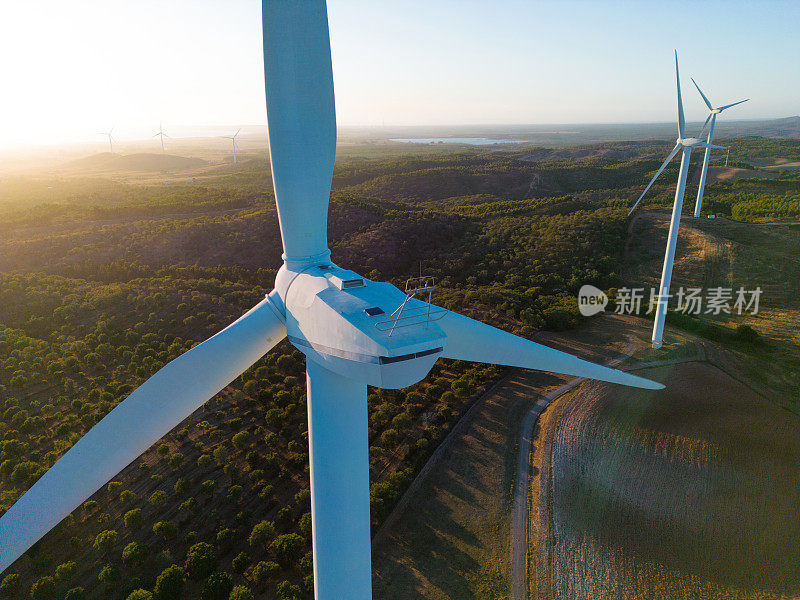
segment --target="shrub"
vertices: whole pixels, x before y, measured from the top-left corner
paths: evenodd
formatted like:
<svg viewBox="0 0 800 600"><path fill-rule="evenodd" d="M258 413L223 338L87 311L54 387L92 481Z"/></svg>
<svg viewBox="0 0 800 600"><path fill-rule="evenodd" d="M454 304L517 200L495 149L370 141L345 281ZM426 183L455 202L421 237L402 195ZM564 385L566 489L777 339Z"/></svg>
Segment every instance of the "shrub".
<svg viewBox="0 0 800 600"><path fill-rule="evenodd" d="M119 491L122 486L122 483L118 481L112 481L107 484L107 488L110 493L115 495Z"/></svg>
<svg viewBox="0 0 800 600"><path fill-rule="evenodd" d="M122 556L123 563L128 567L136 567L141 565L147 557L147 548L135 541L130 543L123 549Z"/></svg>
<svg viewBox="0 0 800 600"><path fill-rule="evenodd" d="M231 591L228 600L254 600L254 595L250 588L240 585L234 587Z"/></svg>
<svg viewBox="0 0 800 600"><path fill-rule="evenodd" d="M293 585L288 581L284 580L276 586L276 592L277 598L281 600L302 600L302 592L299 586Z"/></svg>
<svg viewBox="0 0 800 600"><path fill-rule="evenodd" d="M249 441L249 437L247 431L242 431L233 436L232 440L231 440L235 447L241 450L247 447Z"/></svg>
<svg viewBox="0 0 800 600"><path fill-rule="evenodd" d="M211 464L212 460L213 460L211 456L212 455L204 454L197 459L197 463L198 467L203 468L204 468Z"/></svg>
<svg viewBox="0 0 800 600"><path fill-rule="evenodd" d="M310 539L312 532L312 521L310 513L306 512L300 518L298 524L298 528L300 532L305 538Z"/></svg>
<svg viewBox="0 0 800 600"><path fill-rule="evenodd" d="M124 516L124 523L126 528L133 530L137 530L142 527L143 522L143 518L141 508L138 508L127 511Z"/></svg>
<svg viewBox="0 0 800 600"><path fill-rule="evenodd" d="M71 579L75 574L77 570L75 561L69 561L58 566L55 571L55 579L60 582L65 582Z"/></svg>
<svg viewBox="0 0 800 600"><path fill-rule="evenodd" d="M154 590L154 597L158 600L179 600L185 583L185 570L177 565L173 565L163 570L156 580Z"/></svg>
<svg viewBox="0 0 800 600"><path fill-rule="evenodd" d="M192 545L189 549L186 556L185 565L186 571L190 578L197 580L209 575L214 569L216 565L216 560L214 554L214 548L210 544L203 542L199 542Z"/></svg>
<svg viewBox="0 0 800 600"><path fill-rule="evenodd" d="M189 487L189 482L186 478L180 477L176 482L173 489L176 494L183 495L188 491Z"/></svg>
<svg viewBox="0 0 800 600"><path fill-rule="evenodd" d="M254 526L249 537L249 542L251 546L265 548L275 535L274 523L264 520Z"/></svg>
<svg viewBox="0 0 800 600"><path fill-rule="evenodd" d="M119 568L112 564L106 564L100 571L98 577L99 581L108 585L111 585L117 582L120 578Z"/></svg>
<svg viewBox="0 0 800 600"><path fill-rule="evenodd" d="M33 584L31 588L31 598L34 600L51 600L55 598L57 588L55 582L52 577L48 576L42 577Z"/></svg>
<svg viewBox="0 0 800 600"><path fill-rule="evenodd" d="M125 504L128 504L136 499L136 494L129 490L124 490L120 495L120 501Z"/></svg>
<svg viewBox="0 0 800 600"><path fill-rule="evenodd" d="M89 500L84 503L83 506L85 512L90 512L97 506L97 502L93 500Z"/></svg>
<svg viewBox="0 0 800 600"><path fill-rule="evenodd" d="M278 560L279 564L285 568L290 568L294 563L303 553L305 546L304 539L295 533L280 535L273 544L275 555Z"/></svg>
<svg viewBox="0 0 800 600"><path fill-rule="evenodd" d="M158 454L164 456L168 454L170 450L170 448L167 444L163 443L158 446L157 450Z"/></svg>
<svg viewBox="0 0 800 600"><path fill-rule="evenodd" d="M232 568L234 573L241 574L245 571L250 564L251 560L249 556L244 552L240 552L232 561Z"/></svg>
<svg viewBox="0 0 800 600"><path fill-rule="evenodd" d="M153 600L153 595L150 591L140 588L132 592L127 596L126 600Z"/></svg>
<svg viewBox="0 0 800 600"><path fill-rule="evenodd" d="M274 562L267 562L261 561L255 565L252 571L252 575L255 582L262 587L269 581L277 577L280 572L280 566Z"/></svg>
<svg viewBox="0 0 800 600"><path fill-rule="evenodd" d="M225 572L218 572L210 575L203 585L201 595L202 600L227 600L232 590L233 586L231 575Z"/></svg>
<svg viewBox="0 0 800 600"><path fill-rule="evenodd" d="M153 533L157 535L166 541L167 540L175 538L177 534L177 527L175 523L171 521L159 521L153 525Z"/></svg>
<svg viewBox="0 0 800 600"><path fill-rule="evenodd" d="M208 495L212 495L217 487L217 481L212 479L204 481L201 485L201 491Z"/></svg>
<svg viewBox="0 0 800 600"><path fill-rule="evenodd" d="M83 587L76 587L67 591L64 596L64 600L83 600L87 597Z"/></svg>
<svg viewBox="0 0 800 600"><path fill-rule="evenodd" d="M150 505L157 506L163 504L168 499L166 492L162 490L157 490L150 496L149 501Z"/></svg>
<svg viewBox="0 0 800 600"><path fill-rule="evenodd" d="M94 543L94 547L99 550L106 553L112 550L117 541L118 535L117 531L113 530L106 530L99 533L95 538Z"/></svg>
<svg viewBox="0 0 800 600"><path fill-rule="evenodd" d="M236 533L233 529L227 528L222 528L217 534L217 545L221 550L225 551L231 548L236 538Z"/></svg>
<svg viewBox="0 0 800 600"><path fill-rule="evenodd" d="M14 596L19 590L21 583L21 578L19 574L14 573L6 576L0 583L0 593L8 597Z"/></svg>

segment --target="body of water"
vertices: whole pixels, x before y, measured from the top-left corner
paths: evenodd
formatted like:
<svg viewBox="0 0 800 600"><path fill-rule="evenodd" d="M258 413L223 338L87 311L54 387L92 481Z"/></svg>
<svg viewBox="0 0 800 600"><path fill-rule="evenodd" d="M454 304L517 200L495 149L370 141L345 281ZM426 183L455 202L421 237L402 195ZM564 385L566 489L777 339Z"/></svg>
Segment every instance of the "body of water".
<svg viewBox="0 0 800 600"><path fill-rule="evenodd" d="M390 141L405 143L432 144L444 143L451 144L486 145L501 144L510 144L527 143L527 140L492 139L481 137L453 137L451 138L398 138L390 139Z"/></svg>

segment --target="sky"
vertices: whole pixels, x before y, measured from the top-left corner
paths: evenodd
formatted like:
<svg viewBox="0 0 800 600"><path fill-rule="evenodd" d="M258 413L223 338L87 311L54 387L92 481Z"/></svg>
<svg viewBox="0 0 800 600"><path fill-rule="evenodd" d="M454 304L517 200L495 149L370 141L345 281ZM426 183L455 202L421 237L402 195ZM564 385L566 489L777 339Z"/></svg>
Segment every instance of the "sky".
<svg viewBox="0 0 800 600"><path fill-rule="evenodd" d="M724 115L726 119L776 118L800 114L800 53L797 48L800 1L698 1L506 0L328 0L338 124L342 126L654 122L675 120L673 48L679 51L687 120L703 120L706 112L688 77L694 76L714 104L726 104L748 96L752 100ZM254 0L34 0L0 3L0 147L100 140L98 133L113 128L118 139L140 139L153 135L162 121L166 132L214 126L265 125L265 116L261 46L261 2Z"/></svg>

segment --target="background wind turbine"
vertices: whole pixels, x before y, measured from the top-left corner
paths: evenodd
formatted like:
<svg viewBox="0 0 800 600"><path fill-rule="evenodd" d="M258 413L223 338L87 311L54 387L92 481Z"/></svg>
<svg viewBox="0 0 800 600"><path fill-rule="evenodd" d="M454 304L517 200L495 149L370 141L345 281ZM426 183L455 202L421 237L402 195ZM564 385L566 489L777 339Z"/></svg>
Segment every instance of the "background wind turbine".
<svg viewBox="0 0 800 600"><path fill-rule="evenodd" d="M163 128L161 122L159 125L159 132L155 133L153 137L159 137L160 135L161 140L162 154L165 154L164 139L165 137L169 138L169 136L163 132Z"/></svg>
<svg viewBox="0 0 800 600"><path fill-rule="evenodd" d="M233 159L234 165L237 161L236 151L237 147L236 142L236 138L239 134L241 130L240 128L233 136L220 136L224 138L232 140L233 154Z"/></svg>
<svg viewBox="0 0 800 600"><path fill-rule="evenodd" d="M701 136L710 119L711 123L707 138L708 145L705 151L696 201L694 212L695 219L700 216L708 167L711 151L711 147L716 119L718 114L729 108L750 100L747 99L716 108L712 107L711 103L699 87L695 80L692 78L693 83L697 89L710 112L701 131Z"/></svg>
<svg viewBox="0 0 800 600"><path fill-rule="evenodd" d="M367 385L396 389L422 380L439 357L500 364L571 374L649 389L662 389L663 385L574 357L421 301L390 284L371 281L331 263L327 239L327 218L336 144L336 129L329 34L325 1L263 1L263 49L272 174L285 259L277 275L274 290L240 319L162 368L93 427L0 518L0 572L120 470L258 360L286 336L306 356L309 448L315 593L317 600L362 600L371 598L370 524Z"/></svg>
<svg viewBox="0 0 800 600"><path fill-rule="evenodd" d="M112 136L113 128L107 132L102 132L98 134L100 135L104 135L108 137L110 153L111 154L113 155L113 140Z"/></svg>
<svg viewBox="0 0 800 600"><path fill-rule="evenodd" d="M714 146L697 138L685 137L685 123L680 84L677 51L675 51L675 62L677 93L678 123L678 137L674 147L631 209L629 215L633 212L652 185L661 173L678 152L682 150L681 163L667 241L665 259L663 267L652 337L653 348L660 348L663 342L663 330L666 313L675 252L676 248L686 182L691 153L694 148L712 148L723 149L718 146Z"/></svg>

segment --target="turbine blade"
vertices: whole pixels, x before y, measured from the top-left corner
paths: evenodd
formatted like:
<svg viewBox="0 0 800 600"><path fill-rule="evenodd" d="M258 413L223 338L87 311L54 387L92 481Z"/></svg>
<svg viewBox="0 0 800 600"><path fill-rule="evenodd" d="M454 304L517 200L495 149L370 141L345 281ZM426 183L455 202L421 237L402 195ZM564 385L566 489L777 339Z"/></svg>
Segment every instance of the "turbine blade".
<svg viewBox="0 0 800 600"><path fill-rule="evenodd" d="M710 113L704 123L700 133L698 137L702 139L703 132L704 132L707 125L711 119L714 113Z"/></svg>
<svg viewBox="0 0 800 600"><path fill-rule="evenodd" d="M722 111L726 109L737 105L748 101L750 99L746 99L741 101L740 101L730 104L721 107L720 106L718 110Z"/></svg>
<svg viewBox="0 0 800 600"><path fill-rule="evenodd" d="M674 157L682 145L676 143L676 145L659 168L638 199L634 205L629 212L628 217L634 211L652 185L668 164Z"/></svg>
<svg viewBox="0 0 800 600"><path fill-rule="evenodd" d="M682 139L685 137L685 122L680 83L677 50L675 50L675 60L676 74L677 92L678 120L679 138Z"/></svg>
<svg viewBox="0 0 800 600"><path fill-rule="evenodd" d="M704 148L716 149L721 150L725 150L728 148L726 147L720 146L712 144L705 143L701 145L699 145L699 147Z"/></svg>
<svg viewBox="0 0 800 600"><path fill-rule="evenodd" d="M713 110L713 107L708 99L699 87L699 86L693 78L691 78L692 81L700 94L702 98L709 110Z"/></svg>
<svg viewBox="0 0 800 600"><path fill-rule="evenodd" d="M447 335L447 343L441 356L448 358L526 368L578 376L647 389L663 389L665 385L581 359L574 356L522 338L456 313L450 312L437 323Z"/></svg>
<svg viewBox="0 0 800 600"><path fill-rule="evenodd" d="M9 566L33 544L117 473L265 354L285 336L285 323L269 299L265 299L235 322L165 366L111 411L54 464L0 519L0 573Z"/></svg>
<svg viewBox="0 0 800 600"><path fill-rule="evenodd" d="M262 0L264 64L269 143L274 187L286 260L294 260L328 256L327 235L327 215L336 147L336 129L333 84L327 14L324 2L277 2L273 0Z"/></svg>

